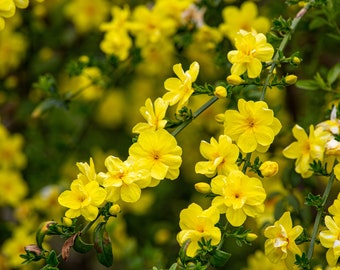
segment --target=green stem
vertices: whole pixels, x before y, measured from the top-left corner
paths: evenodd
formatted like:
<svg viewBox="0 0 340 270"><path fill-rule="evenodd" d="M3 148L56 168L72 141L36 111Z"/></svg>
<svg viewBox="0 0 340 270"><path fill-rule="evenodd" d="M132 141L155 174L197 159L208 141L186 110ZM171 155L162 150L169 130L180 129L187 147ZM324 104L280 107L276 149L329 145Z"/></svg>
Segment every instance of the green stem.
<svg viewBox="0 0 340 270"><path fill-rule="evenodd" d="M86 224L86 225L80 232L80 234L85 234L92 226L100 216L99 214L96 219Z"/></svg>
<svg viewBox="0 0 340 270"><path fill-rule="evenodd" d="M325 189L322 199L322 204L317 213L314 224L310 243L307 255L307 259L310 261L312 257L314 249L315 243L318 233L319 225L320 225L326 203L328 199L331 189L332 186L335 179L334 168L332 172L332 173ZM337 161L335 161L333 167L337 164Z"/></svg>
<svg viewBox="0 0 340 270"><path fill-rule="evenodd" d="M193 113L192 117L189 119L185 121L174 130L171 134L174 136L178 135L179 131L180 132L188 125L197 117L204 111L208 108L219 99L215 96L214 96Z"/></svg>
<svg viewBox="0 0 340 270"><path fill-rule="evenodd" d="M287 45L287 44L295 30L301 19L305 14L311 7L315 0L311 0L300 10L294 18L292 22L290 27L290 31L286 33L282 40L278 49L273 59L273 61L270 67L269 73L266 78L265 82L262 89L262 93L260 99L260 100L264 100L264 99L266 92L267 87L270 85L270 81L273 74L274 70L278 63L280 58L280 53L284 50Z"/></svg>

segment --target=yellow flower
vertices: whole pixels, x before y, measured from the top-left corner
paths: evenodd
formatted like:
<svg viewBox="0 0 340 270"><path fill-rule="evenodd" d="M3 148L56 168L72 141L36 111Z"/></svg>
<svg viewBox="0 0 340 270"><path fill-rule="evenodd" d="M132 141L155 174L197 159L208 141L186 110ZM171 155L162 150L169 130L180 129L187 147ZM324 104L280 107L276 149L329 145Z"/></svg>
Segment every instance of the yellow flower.
<svg viewBox="0 0 340 270"><path fill-rule="evenodd" d="M123 29L119 29L121 30L113 31L109 31L105 33L104 38L100 44L100 48L105 54L110 55L115 55L120 61L124 61L128 58L130 49L132 45L132 41L127 31Z"/></svg>
<svg viewBox="0 0 340 270"><path fill-rule="evenodd" d="M224 130L224 134L230 136L232 140L236 142L236 143L243 152L247 153L255 151L265 152L273 141L275 136L281 130L281 124L279 120L275 118L272 110L268 108L268 105L262 101L253 102L255 101L246 101L243 99L239 99L238 104L238 111L234 110L227 110L225 113Z"/></svg>
<svg viewBox="0 0 340 270"><path fill-rule="evenodd" d="M284 79L284 82L289 85L291 85L295 84L297 80L297 76L292 74L291 75L287 75Z"/></svg>
<svg viewBox="0 0 340 270"><path fill-rule="evenodd" d="M92 221L97 217L98 213L98 207L105 201L106 195L106 191L99 186L98 182L92 181L84 185L84 183L80 180L74 180L71 185L71 190L67 190L61 193L58 199L59 204L65 207L70 208L66 211L65 216L69 218L73 218L77 217L81 215L87 220Z"/></svg>
<svg viewBox="0 0 340 270"><path fill-rule="evenodd" d="M228 6L223 9L222 14L224 22L219 26L220 31L226 36L233 42L235 37L240 30L244 30L249 32L260 33L266 33L270 28L270 21L266 17L260 16L262 17L257 17L258 12L257 7L255 3L249 1L245 1L241 6L240 9L235 6Z"/></svg>
<svg viewBox="0 0 340 270"><path fill-rule="evenodd" d="M332 205L328 208L328 212L334 216L340 217L340 192L337 197L337 199L335 199Z"/></svg>
<svg viewBox="0 0 340 270"><path fill-rule="evenodd" d="M214 95L219 98L220 98L220 99L228 97L227 96L227 89L225 87L221 86L217 86L216 88L215 86Z"/></svg>
<svg viewBox="0 0 340 270"><path fill-rule="evenodd" d="M303 128L296 124L293 128L293 135L297 140L286 147L283 151L283 155L288 158L292 159L296 159L295 166L295 171L300 174L303 178L307 178L311 176L313 172L310 168L310 164L314 160L318 160L323 161L324 153L325 149L325 145L329 137L329 133L325 131L320 127L315 130L312 124L309 129L310 131L308 136Z"/></svg>
<svg viewBox="0 0 340 270"><path fill-rule="evenodd" d="M218 210L214 207L211 207L203 211L199 205L193 203L187 208L182 210L180 214L180 221L179 223L181 230L177 235L177 240L181 247L187 240L191 240L186 249L186 255L190 257L194 257L199 249L199 245L198 242L203 238L206 240L211 240L211 245L216 245L220 242L221 238L221 232L219 228L215 227L215 225L219 220L220 215Z"/></svg>
<svg viewBox="0 0 340 270"><path fill-rule="evenodd" d="M126 202L134 202L138 201L141 195L141 188L145 188L150 184L151 180L150 173L147 169L142 167L138 162L134 162L131 158L123 162L119 158L112 156L108 156L105 161L105 165L108 171L107 173L100 173L100 177L103 179L102 184L107 192L107 200L112 202L116 202L120 199Z"/></svg>
<svg viewBox="0 0 340 270"><path fill-rule="evenodd" d="M160 129L155 131L145 131L140 134L137 142L132 145L129 150L130 156L144 168L150 171L151 177L157 180L161 180L165 178L173 180L177 178L179 174L179 168L182 162L182 149L178 146L175 138L169 133L165 129Z"/></svg>
<svg viewBox="0 0 340 270"><path fill-rule="evenodd" d="M154 106L152 103L150 98L148 98L145 103L145 106L141 107L140 111L142 115L147 122L148 123L139 123L133 127L132 132L135 133L140 133L147 130L155 130L164 128L167 122L164 118L168 107L168 103L166 102L161 98L157 98L154 103Z"/></svg>
<svg viewBox="0 0 340 270"><path fill-rule="evenodd" d="M175 20L166 14L157 11L159 10L151 7L151 9L143 5L139 5L134 9L131 22L129 24L129 29L132 34L136 37L136 45L139 47L143 47L151 43L157 44L159 41L165 37L169 37L175 33L177 24Z"/></svg>
<svg viewBox="0 0 340 270"><path fill-rule="evenodd" d="M69 18L74 24L77 30L81 33L87 32L98 28L101 23L105 20L109 10L109 3L105 0L99 0L95 1L89 0L72 0L74 1L69 1L65 8L64 12L67 18Z"/></svg>
<svg viewBox="0 0 340 270"><path fill-rule="evenodd" d="M23 259L20 256L20 254L24 254L26 253L24 247L35 242L35 235L30 232L25 226L19 226L21 227L16 227L13 229L13 233L12 237L7 239L2 245L1 254L5 255L6 261L10 267L8 269L24 268L23 267L22 263Z"/></svg>
<svg viewBox="0 0 340 270"><path fill-rule="evenodd" d="M13 17L16 11L16 7L17 8L23 9L28 7L29 1L27 0L2 0L0 3L0 30L3 30L5 27L5 19L3 18L8 18Z"/></svg>
<svg viewBox="0 0 340 270"><path fill-rule="evenodd" d="M129 55L129 51L132 45L132 41L129 35L128 30L128 20L130 16L130 10L128 5L126 5L122 8L115 6L111 9L112 19L110 22L100 24L100 30L105 31L104 38L100 44L100 47L103 52L109 55L113 54L121 61L125 60Z"/></svg>
<svg viewBox="0 0 340 270"><path fill-rule="evenodd" d="M326 255L326 259L329 265L333 267L334 266L336 266L338 259L340 255L340 219L338 218L334 218L334 219L330 216L326 216L325 219L325 224L328 230L324 230L320 232L319 237L322 246L323 246L328 249Z"/></svg>
<svg viewBox="0 0 340 270"><path fill-rule="evenodd" d="M241 84L245 82L240 76L233 74L231 75L229 75L226 79L229 84L234 85L236 86Z"/></svg>
<svg viewBox="0 0 340 270"><path fill-rule="evenodd" d="M97 175L95 170L95 166L92 158L90 158L90 165L86 162L77 162L76 164L80 172L77 176L77 179L81 180L84 184L87 184L89 182L98 180L97 179Z"/></svg>
<svg viewBox="0 0 340 270"><path fill-rule="evenodd" d="M26 164L26 157L22 151L24 140L22 134L10 134L4 126L0 124L0 169L6 169L4 170L13 169L22 169Z"/></svg>
<svg viewBox="0 0 340 270"><path fill-rule="evenodd" d="M249 78L255 78L259 76L262 70L262 63L260 62L270 61L274 53L274 50L271 44L268 43L264 34L255 34L248 32L244 31L240 31L237 35L235 39L235 45L236 49L229 52L227 56L231 64L232 62L231 73L233 75L237 75L239 76L246 72L247 72Z"/></svg>
<svg viewBox="0 0 340 270"><path fill-rule="evenodd" d="M195 183L194 188L195 186L196 191L197 191L203 194L209 194L211 191L211 187L208 183L202 182L198 182L200 183Z"/></svg>
<svg viewBox="0 0 340 270"><path fill-rule="evenodd" d="M27 46L27 41L24 35L21 33L13 31L14 30L9 27L4 29L4 30L0 32L0 78L2 78L11 71L19 66L25 54ZM0 28L1 26L1 15L0 17Z"/></svg>
<svg viewBox="0 0 340 270"><path fill-rule="evenodd" d="M197 62L193 62L190 66L189 70L184 72L181 64L177 64L173 66L173 70L178 77L179 78L168 78L164 83L165 89L170 91L163 95L163 99L168 102L171 106L178 103L177 110L181 109L188 101L191 95L193 94L194 90L192 87L192 83L195 82L199 72L199 65Z"/></svg>
<svg viewBox="0 0 340 270"><path fill-rule="evenodd" d="M211 184L212 193L218 195L212 200L212 205L217 207L221 213L226 213L226 217L230 224L234 226L241 226L245 221L247 216L255 217L264 212L264 201L267 196L260 180L256 178L247 176L240 171L235 170L230 172L228 176L219 175L212 179Z"/></svg>
<svg viewBox="0 0 340 270"><path fill-rule="evenodd" d="M27 195L28 191L28 187L26 183L22 177L18 172L14 171L4 170L0 170L0 188L1 192L0 201L0 206L6 205L15 206L16 206L21 203L23 198Z"/></svg>
<svg viewBox="0 0 340 270"><path fill-rule="evenodd" d="M277 174L277 173L279 169L278 163L273 161L265 161L264 164L263 162L259 168L259 169L261 172L262 176L267 177L271 177Z"/></svg>
<svg viewBox="0 0 340 270"><path fill-rule="evenodd" d="M278 221L275 222L274 225L267 227L264 232L264 236L268 238L265 243L265 253L269 260L274 263L278 263L284 259L288 269L292 269L295 261L295 255L297 254L301 256L301 251L295 242L295 239L302 233L303 229L300 225L293 227L291 217L289 212L285 212Z"/></svg>
<svg viewBox="0 0 340 270"><path fill-rule="evenodd" d="M276 270L287 270L287 268L284 262L283 261L277 264L274 264L267 258L262 250L257 250L254 254L250 255L247 260L247 268L243 269L244 270L271 270L275 269Z"/></svg>
<svg viewBox="0 0 340 270"><path fill-rule="evenodd" d="M239 169L236 164L239 154L239 150L237 146L233 144L231 138L225 135L220 135L219 141L212 137L209 143L205 141L201 141L200 146L200 151L204 158L208 159L210 161L203 161L197 162L195 168L195 172L199 174L203 174L208 177L212 177L216 174L222 174L227 175L230 171Z"/></svg>

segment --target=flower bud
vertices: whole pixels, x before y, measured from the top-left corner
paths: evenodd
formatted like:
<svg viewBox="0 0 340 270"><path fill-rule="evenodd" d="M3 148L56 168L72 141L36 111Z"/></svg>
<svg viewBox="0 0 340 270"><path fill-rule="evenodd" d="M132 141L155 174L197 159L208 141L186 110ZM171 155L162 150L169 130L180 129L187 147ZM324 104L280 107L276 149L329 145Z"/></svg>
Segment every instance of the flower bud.
<svg viewBox="0 0 340 270"><path fill-rule="evenodd" d="M301 63L301 59L295 56L294 56L292 60L293 63L296 64L300 64Z"/></svg>
<svg viewBox="0 0 340 270"><path fill-rule="evenodd" d="M271 177L277 174L279 167L277 162L271 161L264 161L266 162L262 163L259 169L264 177Z"/></svg>
<svg viewBox="0 0 340 270"><path fill-rule="evenodd" d="M121 209L119 204L115 204L111 206L109 210L109 213L114 216L115 216L121 212Z"/></svg>
<svg viewBox="0 0 340 270"><path fill-rule="evenodd" d="M196 191L197 191L203 194L209 194L211 192L211 188L209 184L204 182L198 182L200 183L196 183L195 186Z"/></svg>
<svg viewBox="0 0 340 270"><path fill-rule="evenodd" d="M228 83L235 86L239 85L245 82L240 76L232 74L233 75L229 75L226 80L227 80Z"/></svg>
<svg viewBox="0 0 340 270"><path fill-rule="evenodd" d="M226 98L227 96L227 91L225 87L221 86L218 86L215 88L214 95L217 97L221 99L222 98Z"/></svg>
<svg viewBox="0 0 340 270"><path fill-rule="evenodd" d="M258 236L256 234L252 233L248 233L246 236L245 240L248 242L252 242L258 238Z"/></svg>
<svg viewBox="0 0 340 270"><path fill-rule="evenodd" d="M35 255L40 256L43 252L44 251L35 244L30 244L32 245L28 245L24 247L24 250L28 252L34 253Z"/></svg>
<svg viewBox="0 0 340 270"><path fill-rule="evenodd" d="M71 219L67 217L63 217L62 221L64 225L68 227L72 226L73 223Z"/></svg>
<svg viewBox="0 0 340 270"><path fill-rule="evenodd" d="M297 76L295 75L288 75L284 78L284 82L289 85L291 85L295 84L297 80Z"/></svg>
<svg viewBox="0 0 340 270"><path fill-rule="evenodd" d="M225 119L225 115L226 114L223 113L215 115L215 119L218 123L223 124Z"/></svg>

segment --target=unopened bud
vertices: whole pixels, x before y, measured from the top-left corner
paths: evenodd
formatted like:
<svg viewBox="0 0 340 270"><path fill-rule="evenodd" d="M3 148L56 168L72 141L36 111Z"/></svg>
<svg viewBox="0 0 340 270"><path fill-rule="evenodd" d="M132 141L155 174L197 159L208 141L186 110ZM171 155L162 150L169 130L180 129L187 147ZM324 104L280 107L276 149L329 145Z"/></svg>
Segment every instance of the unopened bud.
<svg viewBox="0 0 340 270"><path fill-rule="evenodd" d="M62 221L65 226L68 227L72 226L73 223L71 219L67 217L63 217Z"/></svg>
<svg viewBox="0 0 340 270"><path fill-rule="evenodd" d="M245 239L247 242L252 242L258 238L258 236L256 234L252 233L248 233Z"/></svg>
<svg viewBox="0 0 340 270"><path fill-rule="evenodd" d="M271 177L277 174L279 167L277 162L271 161L264 161L266 162L262 163L259 169L264 177Z"/></svg>
<svg viewBox="0 0 340 270"><path fill-rule="evenodd" d="M294 58L293 56L292 62L295 64L300 64L301 63L301 59L295 56Z"/></svg>
<svg viewBox="0 0 340 270"><path fill-rule="evenodd" d="M225 115L226 114L223 113L215 115L215 119L218 123L223 124L225 119Z"/></svg>
<svg viewBox="0 0 340 270"><path fill-rule="evenodd" d="M245 82L240 76L232 74L233 75L229 75L226 80L227 80L228 83L235 86L239 85Z"/></svg>
<svg viewBox="0 0 340 270"><path fill-rule="evenodd" d="M33 253L38 256L40 256L42 253L44 251L35 244L30 244L32 245L28 245L24 247L25 251Z"/></svg>
<svg viewBox="0 0 340 270"><path fill-rule="evenodd" d="M119 204L115 204L111 206L109 210L109 213L114 216L115 216L121 212L121 208Z"/></svg>
<svg viewBox="0 0 340 270"><path fill-rule="evenodd" d="M225 87L221 86L217 86L215 89L214 94L216 97L220 98L220 99L228 97L227 96L227 91Z"/></svg>
<svg viewBox="0 0 340 270"><path fill-rule="evenodd" d="M203 194L209 194L211 192L211 188L209 184L204 182L198 182L200 183L196 183L195 186L196 191L197 191Z"/></svg>
<svg viewBox="0 0 340 270"><path fill-rule="evenodd" d="M295 75L287 75L284 79L285 83L289 85L291 85L295 84L297 80L297 76Z"/></svg>

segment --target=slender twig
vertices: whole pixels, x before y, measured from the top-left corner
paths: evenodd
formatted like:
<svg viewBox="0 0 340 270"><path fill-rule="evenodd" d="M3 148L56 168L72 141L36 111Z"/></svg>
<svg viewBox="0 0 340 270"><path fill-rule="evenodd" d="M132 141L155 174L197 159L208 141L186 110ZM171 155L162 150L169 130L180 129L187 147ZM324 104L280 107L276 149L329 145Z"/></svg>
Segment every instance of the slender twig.
<svg viewBox="0 0 340 270"><path fill-rule="evenodd" d="M266 94L266 90L270 83L271 78L273 74L274 70L278 63L279 62L280 54L285 48L287 46L288 42L290 39L301 19L311 7L315 0L311 0L299 11L292 21L290 28L290 32L289 30L284 36L274 57L264 84L262 90L262 92L260 100L264 100L265 94Z"/></svg>
<svg viewBox="0 0 340 270"><path fill-rule="evenodd" d="M326 186L324 193L322 197L322 204L317 213L314 224L310 243L307 255L307 259L310 261L312 257L314 249L315 242L317 237L319 226L321 222L321 219L323 215L324 209L330 193L334 180L335 180L334 167L337 163L337 161L335 161L333 166L332 173Z"/></svg>
<svg viewBox="0 0 340 270"><path fill-rule="evenodd" d="M219 99L215 96L214 96L193 113L192 117L191 118L186 120L174 130L171 134L174 136L175 136L180 132L188 125L197 117L214 103Z"/></svg>

